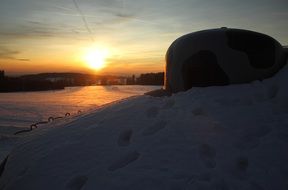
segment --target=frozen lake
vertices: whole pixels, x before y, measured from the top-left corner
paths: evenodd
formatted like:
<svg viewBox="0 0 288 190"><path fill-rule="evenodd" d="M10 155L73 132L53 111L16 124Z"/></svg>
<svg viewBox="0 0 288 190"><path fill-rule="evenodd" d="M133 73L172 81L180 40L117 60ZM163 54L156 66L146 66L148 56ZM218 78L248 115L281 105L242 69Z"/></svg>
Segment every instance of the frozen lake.
<svg viewBox="0 0 288 190"><path fill-rule="evenodd" d="M33 123L45 120L50 117L55 117L64 116L68 111L72 115L77 113L78 111L85 112L98 107L98 106L132 96L139 95L152 90L161 88L158 86L142 86L135 85L131 86L98 86L76 87L69 87L64 90L52 91L13 93L0 93L0 133L10 127L28 127Z"/></svg>
<svg viewBox="0 0 288 190"><path fill-rule="evenodd" d="M71 115L70 119L77 114L79 110L84 114L95 109L105 104L122 99L137 95L141 95L144 93L152 90L162 88L159 86L143 86L134 85L130 86L98 86L76 87L68 87L63 90L55 91L29 92L5 93L0 93L0 163L18 143L21 143L22 137L30 133L26 133L19 135L14 135L15 132L25 129L29 129L31 124L42 121L46 121L50 117L63 117L68 111ZM52 124L67 122L61 119Z"/></svg>

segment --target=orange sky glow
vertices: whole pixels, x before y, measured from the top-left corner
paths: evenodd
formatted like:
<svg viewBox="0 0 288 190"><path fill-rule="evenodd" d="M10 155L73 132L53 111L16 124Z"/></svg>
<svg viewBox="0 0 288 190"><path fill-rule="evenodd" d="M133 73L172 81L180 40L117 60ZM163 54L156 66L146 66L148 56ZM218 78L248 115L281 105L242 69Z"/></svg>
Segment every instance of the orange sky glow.
<svg viewBox="0 0 288 190"><path fill-rule="evenodd" d="M127 47L113 44L92 42L76 43L74 44L73 40L68 40L62 44L56 44L43 40L41 41L35 41L35 44L28 45L18 48L19 52L16 56L12 58L0 59L1 70L3 68L6 72L14 74L48 72L79 72L99 74L137 74L145 72L158 72L164 70L164 58L165 54L156 54L146 49L145 44L142 48L138 46L138 50L135 52L135 46ZM98 49L105 49L106 53L103 67L98 69L91 66L87 58L91 52L96 51L96 55L89 59L97 59L97 53ZM143 49L140 54L138 53L139 49ZM31 43L31 39L27 42ZM60 38L58 42L62 42ZM37 43L41 43L38 47Z"/></svg>
<svg viewBox="0 0 288 190"><path fill-rule="evenodd" d="M203 0L183 0L179 1L169 0L149 0L143 1L135 0L15 0L1 0L0 7L0 70L5 70L6 75L18 75L45 72L79 72L83 73L128 75L152 72L159 72L164 71L166 50L175 39L185 34L201 30L220 27L239 28L257 31L272 36L283 45L288 45L287 11L288 1L284 0L275 1L271 0L265 1L258 0L245 2L221 0L217 1ZM106 53L97 53L98 49L105 49ZM97 50L92 56L89 52Z"/></svg>

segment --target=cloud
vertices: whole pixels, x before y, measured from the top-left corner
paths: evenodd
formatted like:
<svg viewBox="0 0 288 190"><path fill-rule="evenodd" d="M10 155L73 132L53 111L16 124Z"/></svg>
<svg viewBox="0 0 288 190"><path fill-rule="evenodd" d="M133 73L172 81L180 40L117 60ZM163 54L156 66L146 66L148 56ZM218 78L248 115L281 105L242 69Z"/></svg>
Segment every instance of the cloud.
<svg viewBox="0 0 288 190"><path fill-rule="evenodd" d="M11 50L5 47L0 47L0 59L16 59L16 57L20 52L15 50Z"/></svg>
<svg viewBox="0 0 288 190"><path fill-rule="evenodd" d="M63 36L67 35L68 31L67 27L55 25L54 26L41 22L30 21L26 21L25 23L20 24L16 26L8 27L0 29L0 38L10 38L14 39L25 38L35 38L52 37L62 35ZM71 31L68 32L72 33Z"/></svg>
<svg viewBox="0 0 288 190"><path fill-rule="evenodd" d="M18 56L21 52L16 50L12 50L6 47L0 47L0 59L8 59L12 60L25 61L25 62L30 61L30 59L24 58L17 58L17 54Z"/></svg>
<svg viewBox="0 0 288 190"><path fill-rule="evenodd" d="M118 30L122 30L122 27L126 27L129 22L140 22L145 24L151 24L151 21L146 21L137 17L137 12L132 8L126 7L125 0L99 0L95 1L89 0L85 1L77 0L71 1L68 5L60 1L57 3L40 1L36 4L36 0L29 0L30 3L35 1L35 7L30 8L26 6L26 10L18 10L26 13L30 9L30 14L24 14L20 21L14 18L16 16L5 17L5 21L0 28L0 42L4 42L10 44L14 44L19 40L25 40L25 41L33 39L37 40L57 38L64 39L62 38L76 40L84 35L93 41L104 34L114 31L118 26ZM0 19L0 25L1 23L1 17ZM9 3L10 6L13 6Z"/></svg>
<svg viewBox="0 0 288 190"><path fill-rule="evenodd" d="M15 60L27 62L31 60L30 59L22 58L18 59Z"/></svg>

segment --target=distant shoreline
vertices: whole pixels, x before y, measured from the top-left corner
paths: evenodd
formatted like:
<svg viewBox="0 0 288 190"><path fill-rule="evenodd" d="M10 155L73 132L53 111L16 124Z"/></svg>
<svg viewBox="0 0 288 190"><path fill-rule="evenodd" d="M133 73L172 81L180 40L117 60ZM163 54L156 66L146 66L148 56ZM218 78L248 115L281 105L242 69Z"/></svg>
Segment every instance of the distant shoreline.
<svg viewBox="0 0 288 190"><path fill-rule="evenodd" d="M13 91L1 91L2 89L0 90L0 94L11 93L18 93L33 92L40 92L55 91L61 91L66 89L64 88L77 87L81 87L96 86L115 86L116 85L87 85L85 86L68 86L61 88L50 89L34 90L19 90L15 91L17 90ZM142 86L164 86L162 85L139 85ZM120 86L130 86L132 85L118 85ZM117 86L118 86L117 84L116 87Z"/></svg>
<svg viewBox="0 0 288 190"><path fill-rule="evenodd" d="M65 89L65 86L64 88L58 89L50 89L36 90L22 90L8 91L2 91L2 90L1 88L0 94L3 93L1 94L8 93L16 93L31 92L38 92L53 91L60 91Z"/></svg>
<svg viewBox="0 0 288 190"><path fill-rule="evenodd" d="M32 75L26 75L18 77L6 77L3 70L0 78L0 93L23 92L35 92L39 91L62 90L66 87L88 86L101 85L101 86L114 85L164 85L164 72L153 73L149 73L141 74L138 78L133 75L131 77L111 76L99 76L86 74L76 73L43 73Z"/></svg>

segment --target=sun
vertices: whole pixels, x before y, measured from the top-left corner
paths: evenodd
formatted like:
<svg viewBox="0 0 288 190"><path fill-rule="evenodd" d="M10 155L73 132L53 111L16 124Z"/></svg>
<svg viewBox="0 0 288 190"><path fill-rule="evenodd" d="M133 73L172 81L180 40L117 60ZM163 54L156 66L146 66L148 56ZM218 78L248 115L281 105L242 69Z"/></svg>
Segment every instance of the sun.
<svg viewBox="0 0 288 190"><path fill-rule="evenodd" d="M84 59L89 68L96 70L100 70L103 69L106 65L106 60L109 54L108 49L102 48L92 48L88 50L87 51L84 56Z"/></svg>

